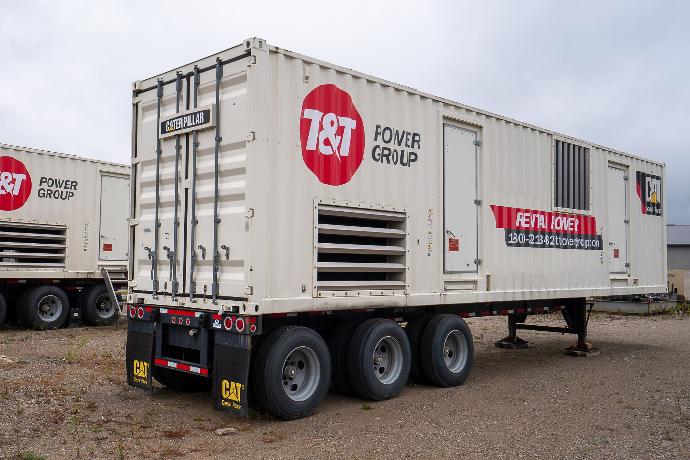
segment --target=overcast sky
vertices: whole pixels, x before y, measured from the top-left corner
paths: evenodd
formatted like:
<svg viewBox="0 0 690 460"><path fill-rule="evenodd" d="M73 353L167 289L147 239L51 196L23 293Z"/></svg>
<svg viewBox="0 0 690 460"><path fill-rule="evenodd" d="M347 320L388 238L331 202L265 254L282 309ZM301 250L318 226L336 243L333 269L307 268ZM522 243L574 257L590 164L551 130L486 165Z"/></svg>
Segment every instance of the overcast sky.
<svg viewBox="0 0 690 460"><path fill-rule="evenodd" d="M0 1L0 142L59 151L113 161L130 161L131 83L241 43L245 37L264 37L269 43L579 138L667 162L667 215L669 223L690 223L690 1L510 1L394 2L226 1Z"/></svg>

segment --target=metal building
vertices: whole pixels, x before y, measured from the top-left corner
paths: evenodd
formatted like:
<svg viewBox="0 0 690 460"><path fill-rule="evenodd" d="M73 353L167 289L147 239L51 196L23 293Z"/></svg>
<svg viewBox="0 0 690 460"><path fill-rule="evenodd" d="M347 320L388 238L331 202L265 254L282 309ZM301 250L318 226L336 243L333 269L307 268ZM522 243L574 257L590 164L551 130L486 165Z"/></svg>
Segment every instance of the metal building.
<svg viewBox="0 0 690 460"><path fill-rule="evenodd" d="M667 227L667 262L669 270L690 270L690 225L681 225L669 224Z"/></svg>

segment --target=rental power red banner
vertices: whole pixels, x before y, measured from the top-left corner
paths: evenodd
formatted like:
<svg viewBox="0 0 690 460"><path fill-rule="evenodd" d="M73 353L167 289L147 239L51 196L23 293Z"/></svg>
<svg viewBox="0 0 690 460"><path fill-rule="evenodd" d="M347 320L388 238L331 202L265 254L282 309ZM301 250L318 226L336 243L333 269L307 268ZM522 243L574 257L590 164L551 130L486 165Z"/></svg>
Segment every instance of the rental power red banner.
<svg viewBox="0 0 690 460"><path fill-rule="evenodd" d="M536 210L495 205L490 205L498 228L505 229L506 246L517 247L567 249L602 250L602 236L597 234L596 218L592 216L573 213L566 213Z"/></svg>

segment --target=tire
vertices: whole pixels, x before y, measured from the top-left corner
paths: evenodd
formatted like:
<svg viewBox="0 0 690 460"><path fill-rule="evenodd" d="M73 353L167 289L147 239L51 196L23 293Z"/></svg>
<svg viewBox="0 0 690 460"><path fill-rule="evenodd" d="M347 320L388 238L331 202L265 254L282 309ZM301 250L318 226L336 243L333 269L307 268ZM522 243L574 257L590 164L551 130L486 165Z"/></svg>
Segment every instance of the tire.
<svg viewBox="0 0 690 460"><path fill-rule="evenodd" d="M117 305L112 305L106 286L102 284L90 287L83 298L82 310L86 321L90 326L99 326L114 324L118 317L118 310Z"/></svg>
<svg viewBox="0 0 690 460"><path fill-rule="evenodd" d="M410 320L404 329L409 340L411 352L411 363L410 378L415 382L419 384L424 384L428 383L423 371L420 354L421 352L421 337L427 324L434 316L430 314L422 314Z"/></svg>
<svg viewBox="0 0 690 460"><path fill-rule="evenodd" d="M207 377L203 377L185 373L184 372L157 366L153 366L152 377L162 385L169 389L180 392L187 393L195 393L208 391L211 386L211 379Z"/></svg>
<svg viewBox="0 0 690 460"><path fill-rule="evenodd" d="M22 320L31 328L42 330L49 329L57 329L63 326L66 322L69 316L70 306L69 298L63 290L55 286L38 286L27 292L23 304L20 309L23 314Z"/></svg>
<svg viewBox="0 0 690 460"><path fill-rule="evenodd" d="M260 406L274 417L284 420L298 419L312 414L328 392L331 374L331 361L328 348L322 337L312 329L299 326L283 326L273 331L260 346L253 367L253 378L256 397Z"/></svg>
<svg viewBox="0 0 690 460"><path fill-rule="evenodd" d="M411 360L410 344L404 331L396 322L385 319L369 319L357 327L353 335L348 348L348 372L355 391L363 398L378 401L393 398L401 392L409 377Z"/></svg>
<svg viewBox="0 0 690 460"><path fill-rule="evenodd" d="M334 389L341 394L348 396L354 396L355 394L352 383L349 377L347 360L348 348L353 332L364 320L356 319L355 320L345 321L338 325L333 331L328 341L328 345L331 357L332 369L331 379Z"/></svg>
<svg viewBox="0 0 690 460"><path fill-rule="evenodd" d="M464 320L456 315L443 314L434 316L427 325L422 335L420 356L425 376L431 384L443 387L449 387L461 385L467 378L473 365L474 351L472 336L469 328Z"/></svg>
<svg viewBox="0 0 690 460"><path fill-rule="evenodd" d="M0 294L0 326L1 328L4 324L6 320L7 316L7 303L5 298L3 294L1 292Z"/></svg>

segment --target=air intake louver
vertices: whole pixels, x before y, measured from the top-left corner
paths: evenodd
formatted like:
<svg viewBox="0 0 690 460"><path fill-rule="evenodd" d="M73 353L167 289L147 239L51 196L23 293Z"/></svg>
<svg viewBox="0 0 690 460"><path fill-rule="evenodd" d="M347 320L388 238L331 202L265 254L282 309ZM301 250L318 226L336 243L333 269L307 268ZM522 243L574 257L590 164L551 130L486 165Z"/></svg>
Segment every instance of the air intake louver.
<svg viewBox="0 0 690 460"><path fill-rule="evenodd" d="M65 262L66 236L66 227L49 225L11 222L0 222L0 263L4 267L49 267L64 266Z"/></svg>
<svg viewBox="0 0 690 460"><path fill-rule="evenodd" d="M328 291L364 291L368 294L374 291L404 291L406 287L406 213L400 212L319 204L317 209L316 284L319 296Z"/></svg>

